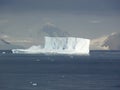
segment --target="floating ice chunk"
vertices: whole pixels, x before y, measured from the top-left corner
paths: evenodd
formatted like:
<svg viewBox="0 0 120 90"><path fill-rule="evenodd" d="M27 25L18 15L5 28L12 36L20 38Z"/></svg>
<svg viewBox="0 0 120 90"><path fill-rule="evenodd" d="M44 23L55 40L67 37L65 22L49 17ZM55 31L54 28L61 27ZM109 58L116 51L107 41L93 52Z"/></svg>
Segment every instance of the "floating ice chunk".
<svg viewBox="0 0 120 90"><path fill-rule="evenodd" d="M37 86L37 83L32 83L33 86Z"/></svg>
<svg viewBox="0 0 120 90"><path fill-rule="evenodd" d="M22 53L33 54L40 53L49 54L47 53L52 54L72 54L85 55L89 55L89 48L90 40L88 39L79 38L71 37L45 37L45 44L44 48L41 48L41 46L33 46L27 49L13 49L12 52L15 53Z"/></svg>
<svg viewBox="0 0 120 90"><path fill-rule="evenodd" d="M6 54L6 52L2 52L2 54Z"/></svg>
<svg viewBox="0 0 120 90"><path fill-rule="evenodd" d="M37 86L37 83L31 81L30 84L32 84L32 86Z"/></svg>

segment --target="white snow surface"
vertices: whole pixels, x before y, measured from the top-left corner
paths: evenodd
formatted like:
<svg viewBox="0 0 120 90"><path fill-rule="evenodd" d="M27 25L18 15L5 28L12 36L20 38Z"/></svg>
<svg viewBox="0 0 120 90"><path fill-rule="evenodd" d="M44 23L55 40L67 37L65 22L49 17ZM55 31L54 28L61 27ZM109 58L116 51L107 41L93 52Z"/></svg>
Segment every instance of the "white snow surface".
<svg viewBox="0 0 120 90"><path fill-rule="evenodd" d="M90 41L91 40L82 38L70 37L45 37L45 44L44 48L41 48L40 44L39 46L33 46L27 49L12 49L12 52L15 53L31 54L37 54L41 53L46 54L70 54L85 55L89 55L89 47Z"/></svg>

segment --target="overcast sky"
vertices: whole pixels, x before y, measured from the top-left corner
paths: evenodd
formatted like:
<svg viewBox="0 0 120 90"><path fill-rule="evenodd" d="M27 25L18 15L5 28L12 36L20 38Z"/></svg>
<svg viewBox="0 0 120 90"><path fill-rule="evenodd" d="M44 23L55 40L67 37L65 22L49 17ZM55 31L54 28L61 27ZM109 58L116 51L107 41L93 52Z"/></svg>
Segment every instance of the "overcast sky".
<svg viewBox="0 0 120 90"><path fill-rule="evenodd" d="M49 23L50 25L54 25L58 28L64 31L66 31L68 32L73 36L88 38L94 38L109 34L115 32L120 32L120 0L0 0L0 32L9 35L21 38L19 37L26 37L33 36L33 37L37 36L38 32L44 27L46 23Z"/></svg>

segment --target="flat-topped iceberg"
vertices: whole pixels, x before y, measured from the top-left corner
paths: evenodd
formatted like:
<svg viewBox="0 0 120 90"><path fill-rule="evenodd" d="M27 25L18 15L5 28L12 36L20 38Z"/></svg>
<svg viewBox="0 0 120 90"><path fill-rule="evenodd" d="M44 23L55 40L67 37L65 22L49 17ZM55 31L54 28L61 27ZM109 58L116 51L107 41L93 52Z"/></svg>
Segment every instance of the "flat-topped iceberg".
<svg viewBox="0 0 120 90"><path fill-rule="evenodd" d="M13 49L12 52L14 53L18 53L33 54L37 54L41 53L46 54L74 54L85 55L89 55L89 47L90 41L91 40L82 38L68 37L45 37L45 44L44 48L41 48L40 44L39 46L33 46L27 49Z"/></svg>

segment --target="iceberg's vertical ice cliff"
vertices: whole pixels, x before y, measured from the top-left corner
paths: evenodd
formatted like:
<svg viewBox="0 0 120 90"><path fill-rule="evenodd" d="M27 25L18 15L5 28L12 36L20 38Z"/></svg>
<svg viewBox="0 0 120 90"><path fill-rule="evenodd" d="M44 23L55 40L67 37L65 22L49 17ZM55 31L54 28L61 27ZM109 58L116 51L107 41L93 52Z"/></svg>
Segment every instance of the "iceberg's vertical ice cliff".
<svg viewBox="0 0 120 90"><path fill-rule="evenodd" d="M45 37L45 49L48 50L66 50L67 48L67 38L61 37L55 37L57 38L51 37Z"/></svg>
<svg viewBox="0 0 120 90"><path fill-rule="evenodd" d="M33 46L28 49L13 49L12 52L15 53L48 53L53 54L51 53L62 54L84 54L88 55L89 53L89 46L90 40L88 39L79 38L71 37L45 37L45 44L44 48L42 48L39 46Z"/></svg>

